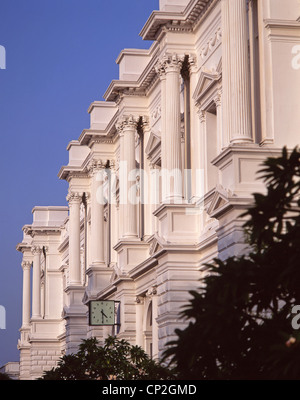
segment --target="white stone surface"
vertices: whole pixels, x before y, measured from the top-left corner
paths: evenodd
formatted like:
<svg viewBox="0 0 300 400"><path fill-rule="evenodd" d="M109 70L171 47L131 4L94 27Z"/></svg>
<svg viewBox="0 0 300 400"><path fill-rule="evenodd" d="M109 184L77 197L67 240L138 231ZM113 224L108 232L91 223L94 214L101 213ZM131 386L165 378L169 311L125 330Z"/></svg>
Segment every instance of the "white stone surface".
<svg viewBox="0 0 300 400"><path fill-rule="evenodd" d="M200 1L190 0L160 0L160 10L151 15L140 34L144 39L156 39L149 50L124 49L118 57L119 79L110 83L102 101L94 101L89 108L90 126L68 145L69 163L59 171L59 177L69 183L68 207L34 207L33 222L23 228L23 240L16 248L23 253L23 318L18 346L20 350L20 379L34 379L56 363L61 354L75 352L82 338L96 336L101 342L110 333L142 346L152 357L160 357L168 341L174 339L174 329L184 327L186 322L179 318L180 307L188 302L190 290L198 288L202 265L217 256L223 259L246 252L240 215L253 200L252 193L265 190L256 173L265 157L279 154L283 144L291 148L298 144L300 120L299 103L300 71L293 68L293 47L300 44L299 1L289 0L289 8L280 0L250 1L248 9L244 0ZM87 302L92 299L106 299L118 301L118 327L89 327ZM33 263L33 285L31 289L29 275ZM190 175L183 170L190 165ZM34 301L30 307L31 293Z"/></svg>

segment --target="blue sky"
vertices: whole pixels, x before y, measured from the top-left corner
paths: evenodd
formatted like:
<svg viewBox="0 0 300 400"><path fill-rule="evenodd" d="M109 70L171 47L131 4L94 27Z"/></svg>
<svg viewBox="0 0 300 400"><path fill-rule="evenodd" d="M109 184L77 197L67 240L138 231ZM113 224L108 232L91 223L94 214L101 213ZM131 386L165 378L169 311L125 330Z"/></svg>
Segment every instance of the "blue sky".
<svg viewBox="0 0 300 400"><path fill-rule="evenodd" d="M118 70L115 60L123 48L149 48L151 43L142 41L138 34L154 8L158 9L159 0L118 0L112 1L96 0L0 0L0 44L6 48L6 70L0 70L0 135L1 139L0 178L2 193L0 200L0 218L1 226L0 249L0 304L6 308L6 330L0 329L0 366L7 362L20 360L17 345L21 323L22 297L22 283L21 254L14 249L22 239L22 226L32 221L31 209L36 205L66 205L67 183L58 179L57 174L61 166L67 163L68 157L66 146L72 140L78 138L82 130L89 127L89 117L87 110L91 102L103 99L103 95L112 79L118 79Z"/></svg>

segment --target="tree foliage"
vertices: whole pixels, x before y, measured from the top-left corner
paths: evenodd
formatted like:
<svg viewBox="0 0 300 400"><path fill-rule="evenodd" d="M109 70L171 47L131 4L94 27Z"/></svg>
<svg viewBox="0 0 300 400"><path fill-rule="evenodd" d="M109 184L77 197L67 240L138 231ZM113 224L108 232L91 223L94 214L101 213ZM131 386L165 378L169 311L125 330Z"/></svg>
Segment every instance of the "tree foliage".
<svg viewBox="0 0 300 400"><path fill-rule="evenodd" d="M176 368L180 379L300 379L300 332L292 328L292 320L295 315L292 311L294 305L300 305L300 153L297 147L290 154L285 147L280 157L267 158L260 172L266 186L266 194L254 194L254 204L243 216L247 217L245 228L249 243L250 253L241 257L233 257L223 261L215 259L213 263L205 266L206 273L199 290L191 292L192 298L182 313L182 317L189 319L189 324L185 330L176 330L177 339L170 343L164 355Z"/></svg>
<svg viewBox="0 0 300 400"><path fill-rule="evenodd" d="M0 380L12 380L7 373L1 373L0 371Z"/></svg>
<svg viewBox="0 0 300 400"><path fill-rule="evenodd" d="M57 367L44 373L42 380L107 380L111 379L118 380L138 380L161 379L169 379L173 376L170 371L159 363L150 358L141 347L130 345L125 339L120 340L110 335L105 341L102 347L96 338L92 338L82 341L76 354L64 355L59 361Z"/></svg>

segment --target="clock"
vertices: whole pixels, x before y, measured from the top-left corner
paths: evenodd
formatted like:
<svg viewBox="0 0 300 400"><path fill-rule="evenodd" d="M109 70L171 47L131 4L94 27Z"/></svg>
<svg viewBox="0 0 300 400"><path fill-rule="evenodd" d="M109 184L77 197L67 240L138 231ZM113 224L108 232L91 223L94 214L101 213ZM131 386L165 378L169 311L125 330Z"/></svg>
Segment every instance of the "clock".
<svg viewBox="0 0 300 400"><path fill-rule="evenodd" d="M115 324L115 303L114 301L106 300L93 300L89 302L89 325L94 326L116 325Z"/></svg>

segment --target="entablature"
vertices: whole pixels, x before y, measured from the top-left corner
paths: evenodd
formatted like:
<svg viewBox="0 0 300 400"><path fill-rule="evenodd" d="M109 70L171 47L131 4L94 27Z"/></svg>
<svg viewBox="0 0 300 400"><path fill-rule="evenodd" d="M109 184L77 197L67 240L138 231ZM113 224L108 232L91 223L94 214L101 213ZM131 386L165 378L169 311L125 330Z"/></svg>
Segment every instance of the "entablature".
<svg viewBox="0 0 300 400"><path fill-rule="evenodd" d="M205 16L212 6L218 2L215 0L191 0L183 12L153 11L140 33L140 36L145 40L157 40L157 39L163 28L169 31L179 32L192 32L198 24Z"/></svg>

